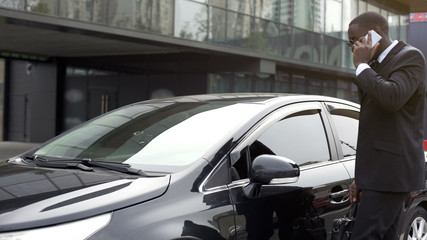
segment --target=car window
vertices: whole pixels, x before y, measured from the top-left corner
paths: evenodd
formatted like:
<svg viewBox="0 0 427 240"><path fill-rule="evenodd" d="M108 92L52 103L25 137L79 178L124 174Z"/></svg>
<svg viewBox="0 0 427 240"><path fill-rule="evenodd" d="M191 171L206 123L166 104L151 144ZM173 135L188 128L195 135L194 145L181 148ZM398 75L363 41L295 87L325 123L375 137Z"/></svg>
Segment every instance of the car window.
<svg viewBox="0 0 427 240"><path fill-rule="evenodd" d="M357 139L358 133L358 120L359 112L354 110L338 108L336 105L332 111L331 109L331 114L333 122L337 131L338 137L340 141L342 149L343 155L345 157L352 156L356 154Z"/></svg>
<svg viewBox="0 0 427 240"><path fill-rule="evenodd" d="M319 109L296 112L283 118L276 122L261 133L259 137L248 147L244 149L239 153L240 157L232 166L231 171L231 180L233 181L249 177L247 173L249 170L250 162L254 160L257 156L264 154L270 154L283 156L295 162L300 166L302 166L327 161L331 159L326 133Z"/></svg>
<svg viewBox="0 0 427 240"><path fill-rule="evenodd" d="M331 160L326 134L319 110L311 110L297 113L285 118L273 125L263 133L251 147L252 148L257 149L250 152L255 152L255 151L283 156L295 161L299 166Z"/></svg>

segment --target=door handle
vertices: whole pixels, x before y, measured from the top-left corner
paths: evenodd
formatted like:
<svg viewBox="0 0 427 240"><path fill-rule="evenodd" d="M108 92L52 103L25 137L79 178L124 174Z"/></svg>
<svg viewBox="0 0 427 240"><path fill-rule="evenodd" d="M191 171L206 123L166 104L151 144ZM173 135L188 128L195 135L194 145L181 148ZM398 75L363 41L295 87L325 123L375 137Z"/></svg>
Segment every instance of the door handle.
<svg viewBox="0 0 427 240"><path fill-rule="evenodd" d="M341 204L346 202L349 201L349 190L347 189L346 189L339 191L335 192L331 192L329 195L330 201L332 204Z"/></svg>

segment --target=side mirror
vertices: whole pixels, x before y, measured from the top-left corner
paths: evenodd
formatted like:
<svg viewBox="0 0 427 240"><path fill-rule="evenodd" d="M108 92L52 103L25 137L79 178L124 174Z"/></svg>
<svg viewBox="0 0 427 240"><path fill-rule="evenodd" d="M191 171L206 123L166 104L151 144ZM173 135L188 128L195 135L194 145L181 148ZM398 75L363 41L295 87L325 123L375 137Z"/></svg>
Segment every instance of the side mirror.
<svg viewBox="0 0 427 240"><path fill-rule="evenodd" d="M250 183L249 185L245 186L243 190L246 197L251 198L259 197L263 192L267 192L271 193L284 191L280 186L274 187L276 185L297 182L300 172L298 165L293 161L281 156L271 155L265 155L261 155L255 158L252 165Z"/></svg>

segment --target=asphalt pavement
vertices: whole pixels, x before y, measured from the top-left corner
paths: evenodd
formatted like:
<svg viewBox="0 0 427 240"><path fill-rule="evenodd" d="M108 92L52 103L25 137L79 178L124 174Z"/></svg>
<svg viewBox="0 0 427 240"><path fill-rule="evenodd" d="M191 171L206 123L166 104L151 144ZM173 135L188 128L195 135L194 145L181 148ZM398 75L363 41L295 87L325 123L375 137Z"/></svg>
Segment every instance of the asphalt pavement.
<svg viewBox="0 0 427 240"><path fill-rule="evenodd" d="M34 143L18 142L0 141L0 161L2 161L8 159L26 151L40 144L38 143Z"/></svg>

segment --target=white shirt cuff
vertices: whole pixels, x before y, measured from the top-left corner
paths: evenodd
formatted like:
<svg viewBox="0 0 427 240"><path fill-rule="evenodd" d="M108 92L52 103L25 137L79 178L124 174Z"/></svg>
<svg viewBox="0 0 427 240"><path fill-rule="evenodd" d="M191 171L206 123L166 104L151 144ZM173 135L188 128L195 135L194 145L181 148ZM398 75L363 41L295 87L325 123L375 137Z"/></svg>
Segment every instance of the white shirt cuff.
<svg viewBox="0 0 427 240"><path fill-rule="evenodd" d="M364 70L368 68L370 68L370 67L369 65L365 63L360 63L362 64L359 64L356 70L356 76L357 76Z"/></svg>

